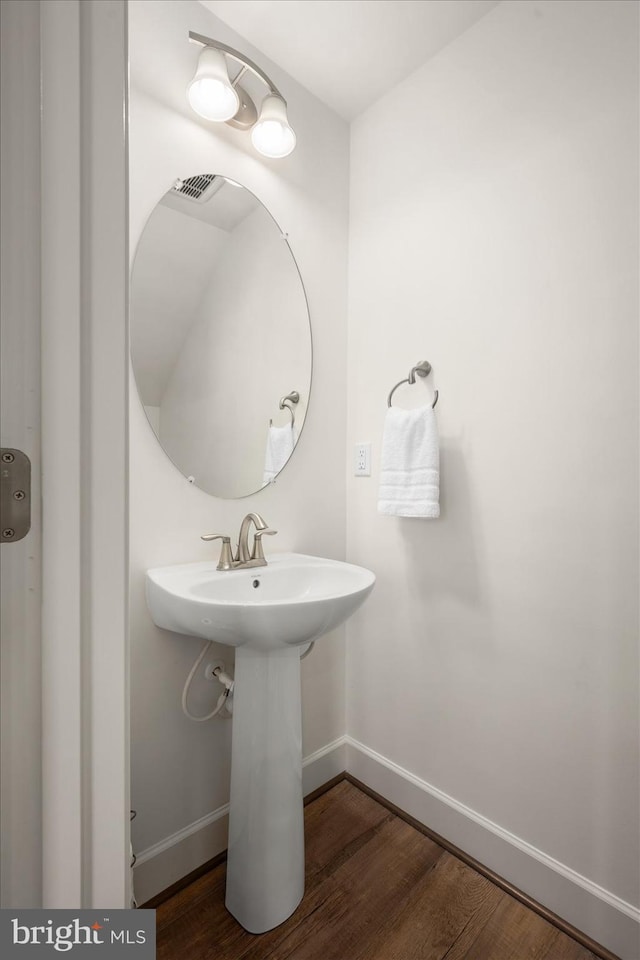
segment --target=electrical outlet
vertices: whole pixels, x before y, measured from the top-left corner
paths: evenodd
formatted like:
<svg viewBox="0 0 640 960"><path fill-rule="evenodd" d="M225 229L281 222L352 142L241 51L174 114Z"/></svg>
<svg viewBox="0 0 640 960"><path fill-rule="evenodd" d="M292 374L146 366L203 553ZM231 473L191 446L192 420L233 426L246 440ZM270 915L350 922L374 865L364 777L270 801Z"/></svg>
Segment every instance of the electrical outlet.
<svg viewBox="0 0 640 960"><path fill-rule="evenodd" d="M371 442L357 443L354 449L354 476L371 476Z"/></svg>

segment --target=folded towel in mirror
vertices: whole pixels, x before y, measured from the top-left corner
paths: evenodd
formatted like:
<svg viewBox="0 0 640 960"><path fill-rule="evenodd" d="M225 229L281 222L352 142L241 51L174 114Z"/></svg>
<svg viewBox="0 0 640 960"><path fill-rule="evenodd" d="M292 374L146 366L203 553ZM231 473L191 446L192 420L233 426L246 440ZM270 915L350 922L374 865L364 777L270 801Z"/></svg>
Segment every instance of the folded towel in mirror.
<svg viewBox="0 0 640 960"><path fill-rule="evenodd" d="M281 427L270 425L268 433L265 456L265 462L263 478L263 486L273 482L292 454L295 443L294 429L292 423Z"/></svg>

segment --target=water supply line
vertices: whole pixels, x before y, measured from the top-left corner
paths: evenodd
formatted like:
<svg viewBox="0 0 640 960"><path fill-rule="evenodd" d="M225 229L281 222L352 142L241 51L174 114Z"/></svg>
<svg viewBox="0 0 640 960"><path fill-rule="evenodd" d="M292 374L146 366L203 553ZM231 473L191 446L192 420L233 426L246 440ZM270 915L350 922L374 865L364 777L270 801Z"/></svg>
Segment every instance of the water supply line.
<svg viewBox="0 0 640 960"><path fill-rule="evenodd" d="M195 716L189 711L187 703L189 690L194 677L199 667L212 645L212 641L207 641L191 670L185 683L182 694L182 708L185 715L193 721L200 722L206 721L217 716L226 719L231 717L231 706L229 699L233 691L234 681L219 667L214 668L213 675L223 684L224 689L219 697L215 708L209 713L203 716Z"/></svg>
<svg viewBox="0 0 640 960"><path fill-rule="evenodd" d="M230 719L232 715L232 704L231 697L234 685L234 680L224 672L221 666L214 667L212 673L224 687L215 707L211 712L203 716L196 716L191 713L187 704L189 690L194 677L203 660L213 645L213 641L207 641L195 662L188 676L183 689L181 701L184 714L194 722L203 722L218 716L224 719ZM300 657L301 661L311 653L316 641L311 641L307 649Z"/></svg>

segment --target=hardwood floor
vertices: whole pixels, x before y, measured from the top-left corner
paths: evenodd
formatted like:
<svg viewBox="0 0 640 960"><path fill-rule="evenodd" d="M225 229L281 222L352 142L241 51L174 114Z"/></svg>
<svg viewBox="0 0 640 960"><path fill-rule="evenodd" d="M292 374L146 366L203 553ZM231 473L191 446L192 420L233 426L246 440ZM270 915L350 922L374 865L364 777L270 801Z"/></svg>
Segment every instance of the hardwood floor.
<svg viewBox="0 0 640 960"><path fill-rule="evenodd" d="M343 781L305 807L306 887L304 899L292 917L279 927L259 936L247 933L224 908L225 868L224 862L157 907L157 960L464 960L594 960L594 954L347 781Z"/></svg>

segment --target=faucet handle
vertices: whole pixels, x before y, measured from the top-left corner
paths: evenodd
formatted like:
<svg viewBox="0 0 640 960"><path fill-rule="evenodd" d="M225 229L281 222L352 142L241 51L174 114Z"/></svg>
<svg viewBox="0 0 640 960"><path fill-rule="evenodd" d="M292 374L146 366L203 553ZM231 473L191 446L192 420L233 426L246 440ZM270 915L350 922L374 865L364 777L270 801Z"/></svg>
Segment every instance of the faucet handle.
<svg viewBox="0 0 640 960"><path fill-rule="evenodd" d="M232 569L234 565L234 561L231 550L230 543L230 537L223 535L202 535L201 538L204 541L212 541L218 539L222 540L221 552L217 568L219 570L228 570Z"/></svg>
<svg viewBox="0 0 640 960"><path fill-rule="evenodd" d="M262 539L263 535L275 535L278 531L270 528L266 528L255 532L253 550L251 556L251 560L265 560L262 543Z"/></svg>

